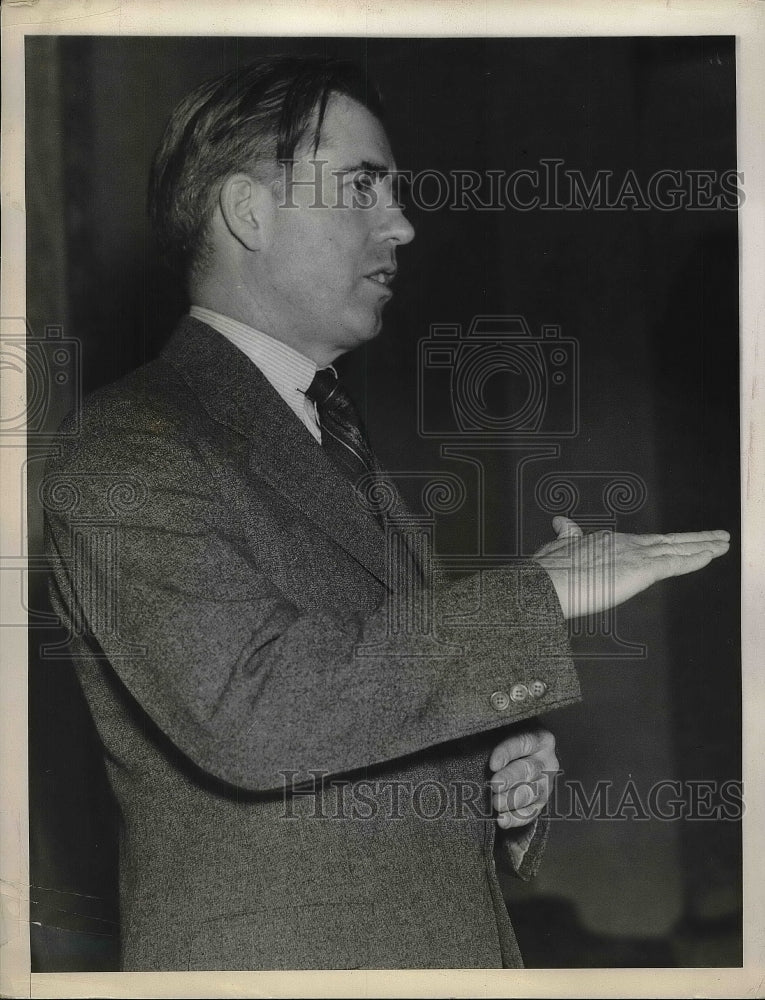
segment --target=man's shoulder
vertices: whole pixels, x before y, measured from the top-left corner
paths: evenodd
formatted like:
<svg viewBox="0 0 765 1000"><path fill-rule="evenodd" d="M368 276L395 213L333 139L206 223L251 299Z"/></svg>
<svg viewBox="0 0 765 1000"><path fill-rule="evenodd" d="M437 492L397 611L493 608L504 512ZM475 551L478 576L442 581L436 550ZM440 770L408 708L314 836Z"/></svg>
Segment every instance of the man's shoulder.
<svg viewBox="0 0 765 1000"><path fill-rule="evenodd" d="M59 433L70 437L75 426L80 428L80 435L85 437L93 433L107 433L129 428L139 428L161 416L167 421L168 430L175 422L182 425L185 417L197 411L194 394L175 368L160 356L125 375L121 378L88 393L62 423Z"/></svg>
<svg viewBox="0 0 765 1000"><path fill-rule="evenodd" d="M62 443L55 458L49 466L67 467L107 460L124 461L133 453L139 454L192 445L205 414L196 396L175 367L160 356L118 379L87 394L67 416L59 427L59 439Z"/></svg>

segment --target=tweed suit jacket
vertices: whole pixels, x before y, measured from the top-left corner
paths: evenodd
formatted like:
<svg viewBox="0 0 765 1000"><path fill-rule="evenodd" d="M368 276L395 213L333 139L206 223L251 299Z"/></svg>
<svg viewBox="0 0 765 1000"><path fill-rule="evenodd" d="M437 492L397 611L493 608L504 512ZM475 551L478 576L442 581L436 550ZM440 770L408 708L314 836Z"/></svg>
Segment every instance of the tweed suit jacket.
<svg viewBox="0 0 765 1000"><path fill-rule="evenodd" d="M548 577L532 563L424 583L411 565L402 578L391 571L380 521L360 506L349 483L246 355L206 325L188 317L181 322L158 359L85 400L79 432L49 464L43 485L54 604L71 628L71 653L103 746L108 777L119 806L122 967L127 970L436 967L519 967L522 962L496 877L496 857L506 851L506 835L496 830L486 787L488 757L507 727L580 698L560 608ZM406 635L390 640L390 608L402 586L427 588L434 605L438 648L426 654ZM543 835L533 841L518 874L525 879L537 869Z"/></svg>

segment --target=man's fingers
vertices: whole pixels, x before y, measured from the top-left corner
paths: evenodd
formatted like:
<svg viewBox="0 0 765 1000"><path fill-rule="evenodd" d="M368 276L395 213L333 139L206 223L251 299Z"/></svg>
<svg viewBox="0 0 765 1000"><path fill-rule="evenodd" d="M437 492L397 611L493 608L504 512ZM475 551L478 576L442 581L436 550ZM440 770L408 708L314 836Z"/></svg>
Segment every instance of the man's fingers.
<svg viewBox="0 0 765 1000"><path fill-rule="evenodd" d="M722 541L700 541L696 542L673 542L657 543L640 549L641 558L644 555L651 558L669 558L673 557L684 558L692 557L703 552L708 552L715 556L721 555L729 550L729 543Z"/></svg>
<svg viewBox="0 0 765 1000"><path fill-rule="evenodd" d="M514 734L503 741L495 748L490 757L489 766L492 771L498 771L505 767L512 761L527 757L543 749L554 746L554 736L547 730L540 729L531 731L526 731Z"/></svg>
<svg viewBox="0 0 765 1000"><path fill-rule="evenodd" d="M661 578L665 579L670 577L687 574L701 569L723 553L712 551L707 549L692 554L684 555L668 555L656 559L656 564L661 570Z"/></svg>
<svg viewBox="0 0 765 1000"><path fill-rule="evenodd" d="M653 571L657 574L656 579L664 579L693 572L706 566L714 559L724 555L728 550L728 546L712 548L710 544L704 545L699 542L699 546L683 547L673 546L664 551L645 550Z"/></svg>
<svg viewBox="0 0 765 1000"><path fill-rule="evenodd" d="M633 536L638 543L643 545L668 544L677 544L699 542L729 542L730 538L729 532L725 530L714 530L701 532L685 532L661 534L646 534Z"/></svg>
<svg viewBox="0 0 765 1000"><path fill-rule="evenodd" d="M509 790L496 793L492 795L492 803L495 810L499 813L514 811L533 804L544 804L549 797L550 790L546 780L516 783Z"/></svg>
<svg viewBox="0 0 765 1000"><path fill-rule="evenodd" d="M497 792L505 790L513 786L525 783L534 782L542 776L546 768L546 764L540 759L540 755L532 755L513 760L505 767L497 771L489 781L491 788ZM553 755L550 765L557 760Z"/></svg>
<svg viewBox="0 0 765 1000"><path fill-rule="evenodd" d="M498 815L497 820L498 825L503 829L508 829L527 825L542 811L543 805L532 805L508 812L503 812Z"/></svg>
<svg viewBox="0 0 765 1000"><path fill-rule="evenodd" d="M504 740L493 750L489 762L489 766L492 771L497 771L505 767L512 761L520 757L524 757L533 752L536 745L535 735L530 732L521 732L513 735Z"/></svg>
<svg viewBox="0 0 765 1000"><path fill-rule="evenodd" d="M490 759L490 767L495 772L489 783L492 794L492 803L498 815L497 822L504 829L528 824L545 806L550 796L559 765L555 750L555 737L548 730L541 728L514 733L496 747Z"/></svg>

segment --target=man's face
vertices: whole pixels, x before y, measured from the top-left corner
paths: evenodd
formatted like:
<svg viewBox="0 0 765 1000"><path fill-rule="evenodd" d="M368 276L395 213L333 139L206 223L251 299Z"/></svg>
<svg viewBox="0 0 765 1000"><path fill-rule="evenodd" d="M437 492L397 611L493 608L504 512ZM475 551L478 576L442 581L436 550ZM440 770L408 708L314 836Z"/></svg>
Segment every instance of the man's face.
<svg viewBox="0 0 765 1000"><path fill-rule="evenodd" d="M280 338L322 365L376 336L380 332L383 307L392 295L390 283L395 272L397 246L410 242L415 232L394 200L389 172L396 170L390 146L381 124L365 107L343 95L332 95L322 124L320 145L314 155L312 140L297 150L291 185L276 185L268 237L258 257L254 293L264 331Z"/></svg>

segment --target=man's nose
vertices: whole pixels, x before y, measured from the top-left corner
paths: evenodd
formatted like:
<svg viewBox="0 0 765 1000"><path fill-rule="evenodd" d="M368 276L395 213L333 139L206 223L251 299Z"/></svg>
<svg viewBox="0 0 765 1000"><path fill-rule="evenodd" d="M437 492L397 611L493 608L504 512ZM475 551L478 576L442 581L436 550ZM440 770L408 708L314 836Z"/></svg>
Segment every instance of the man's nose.
<svg viewBox="0 0 765 1000"><path fill-rule="evenodd" d="M415 230L413 226L406 217L401 206L391 210L396 212L397 217L392 228L394 230L393 237L398 244L409 244L414 238L415 234Z"/></svg>
<svg viewBox="0 0 765 1000"><path fill-rule="evenodd" d="M383 196L377 207L379 214L377 237L380 241L391 240L395 243L402 245L410 243L416 234L414 228L406 217L402 208L396 200L390 185L386 185Z"/></svg>

